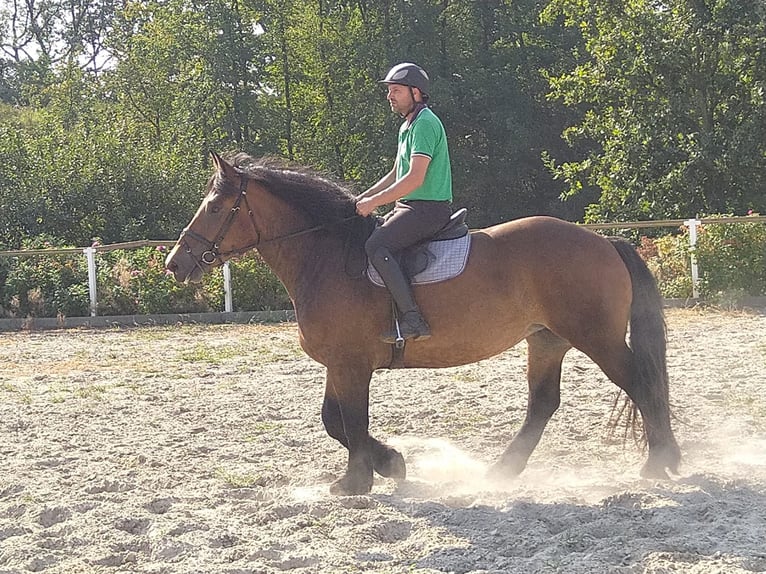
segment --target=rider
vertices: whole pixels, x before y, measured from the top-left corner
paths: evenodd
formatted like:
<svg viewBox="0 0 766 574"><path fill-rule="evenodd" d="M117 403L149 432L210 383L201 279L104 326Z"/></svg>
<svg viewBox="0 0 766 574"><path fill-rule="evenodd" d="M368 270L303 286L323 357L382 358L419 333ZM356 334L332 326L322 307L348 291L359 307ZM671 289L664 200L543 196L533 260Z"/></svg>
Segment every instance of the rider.
<svg viewBox="0 0 766 574"><path fill-rule="evenodd" d="M358 196L356 206L357 214L368 216L378 207L395 202L394 208L386 215L384 223L374 231L365 244L365 249L370 261L389 290L400 312L400 335L406 339L421 340L430 337L431 332L415 301L411 287L400 267L397 257L402 250L433 235L448 223L451 213L452 189L451 168L445 131L440 120L428 106L429 77L420 66L412 63L400 63L392 68L381 82L388 85L387 99L392 110L405 119L399 130L397 153L393 168L374 185ZM398 334L393 331L382 335L385 342L394 342Z"/></svg>

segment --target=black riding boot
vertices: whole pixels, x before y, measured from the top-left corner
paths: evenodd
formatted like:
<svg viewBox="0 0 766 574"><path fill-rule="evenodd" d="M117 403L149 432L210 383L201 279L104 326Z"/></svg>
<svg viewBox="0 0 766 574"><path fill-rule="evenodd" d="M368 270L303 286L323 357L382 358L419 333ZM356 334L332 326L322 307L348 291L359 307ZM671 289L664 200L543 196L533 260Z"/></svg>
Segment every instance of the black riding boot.
<svg viewBox="0 0 766 574"><path fill-rule="evenodd" d="M395 329L385 333L381 337L384 342L394 343L399 336L405 339L419 340L428 339L431 335L430 328L424 319L415 301L410 284L393 255L385 248L379 248L375 253L372 259L372 263L391 294L400 312L399 322L400 332Z"/></svg>

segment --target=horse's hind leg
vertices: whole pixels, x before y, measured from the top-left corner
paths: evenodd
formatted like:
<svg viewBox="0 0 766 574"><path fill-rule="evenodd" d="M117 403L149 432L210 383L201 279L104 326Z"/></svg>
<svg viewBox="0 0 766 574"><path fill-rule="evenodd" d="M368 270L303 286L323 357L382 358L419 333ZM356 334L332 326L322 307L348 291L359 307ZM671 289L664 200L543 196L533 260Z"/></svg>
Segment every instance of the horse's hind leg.
<svg viewBox="0 0 766 574"><path fill-rule="evenodd" d="M401 454L369 435L369 386L372 372L368 369L345 366L328 369L324 400L322 410L322 420L329 435L337 440L348 449L348 465L345 475L330 486L332 494L363 494L370 491L373 483L373 470L386 477L402 479L406 476L405 462Z"/></svg>
<svg viewBox="0 0 766 574"><path fill-rule="evenodd" d="M638 376L637 360L632 351L623 341L596 346L595 350L581 349L593 359L608 377L613 382L626 393L641 414L648 448L648 458L641 470L641 475L648 478L667 478L666 467L677 474L680 457L680 451L671 428L667 386L654 381L648 382Z"/></svg>
<svg viewBox="0 0 766 574"><path fill-rule="evenodd" d="M528 365L527 369L528 391L528 401L526 417L522 426L499 460L491 470L491 475L499 478L517 475L523 471L531 454L537 445L548 422L560 405L560 390L561 368L564 355L572 347L567 341L557 336L547 329L542 329L527 337L528 349Z"/></svg>

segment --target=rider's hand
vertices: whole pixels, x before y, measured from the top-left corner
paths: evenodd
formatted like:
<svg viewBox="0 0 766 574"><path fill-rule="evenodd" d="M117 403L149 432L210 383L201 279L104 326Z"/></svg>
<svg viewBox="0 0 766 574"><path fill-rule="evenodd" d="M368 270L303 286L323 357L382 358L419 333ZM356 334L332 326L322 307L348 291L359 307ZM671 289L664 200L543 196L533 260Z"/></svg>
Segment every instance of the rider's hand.
<svg viewBox="0 0 766 574"><path fill-rule="evenodd" d="M365 217L371 214L377 207L374 202L369 198L362 198L356 202L356 212L361 216Z"/></svg>

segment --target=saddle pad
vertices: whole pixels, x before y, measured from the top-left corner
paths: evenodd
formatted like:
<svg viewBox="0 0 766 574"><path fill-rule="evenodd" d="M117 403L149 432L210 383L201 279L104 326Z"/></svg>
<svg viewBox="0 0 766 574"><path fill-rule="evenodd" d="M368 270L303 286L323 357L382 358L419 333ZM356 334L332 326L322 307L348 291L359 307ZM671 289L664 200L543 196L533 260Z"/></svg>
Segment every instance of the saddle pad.
<svg viewBox="0 0 766 574"><path fill-rule="evenodd" d="M454 277L462 273L466 265L470 249L471 234L469 233L462 237L450 240L435 241L428 243L427 247L435 259L429 262L425 270L421 272L411 279L411 284L424 284L440 282ZM368 263L367 274L372 283L381 287L385 286L381 278L372 265Z"/></svg>

